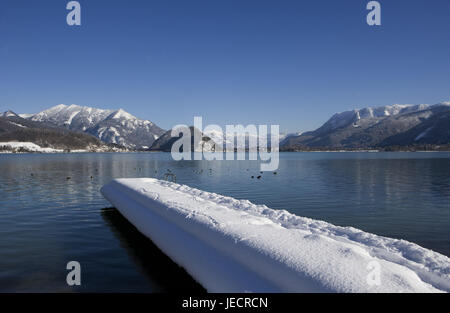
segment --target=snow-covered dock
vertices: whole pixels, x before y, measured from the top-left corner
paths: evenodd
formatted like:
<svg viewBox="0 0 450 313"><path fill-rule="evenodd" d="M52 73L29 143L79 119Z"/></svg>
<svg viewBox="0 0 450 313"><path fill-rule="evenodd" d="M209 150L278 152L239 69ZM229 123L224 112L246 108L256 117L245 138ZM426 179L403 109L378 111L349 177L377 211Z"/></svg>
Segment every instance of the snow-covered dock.
<svg viewBox="0 0 450 313"><path fill-rule="evenodd" d="M349 227L339 227L325 222L297 216L285 211L275 210L243 200L239 200L169 182L148 178L135 179L117 179L104 186L101 192L123 215L175 262L186 269L189 274L210 292L429 292L450 291L450 258L406 241L382 237Z"/></svg>

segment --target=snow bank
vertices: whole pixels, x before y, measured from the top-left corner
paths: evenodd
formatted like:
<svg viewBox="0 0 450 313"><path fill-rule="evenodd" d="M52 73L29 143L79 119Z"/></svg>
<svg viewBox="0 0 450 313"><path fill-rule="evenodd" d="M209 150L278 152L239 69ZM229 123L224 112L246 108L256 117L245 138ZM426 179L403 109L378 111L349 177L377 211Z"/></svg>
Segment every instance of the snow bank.
<svg viewBox="0 0 450 313"><path fill-rule="evenodd" d="M52 153L63 153L64 151L63 149L45 148L42 147L34 143L30 142L0 142L0 147L4 147L5 146L15 150L21 148L23 148L31 152ZM85 153L90 151L87 149L71 149L70 152L73 153Z"/></svg>
<svg viewBox="0 0 450 313"><path fill-rule="evenodd" d="M297 216L283 210L274 210L262 205L256 205L246 200L239 200L169 182L148 178L135 179L117 179L104 186L101 192L122 214L174 261L185 269L210 292L437 292L450 290L450 258L406 241L382 237L349 227L338 227L325 222Z"/></svg>
<svg viewBox="0 0 450 313"><path fill-rule="evenodd" d="M0 142L0 147L4 146L8 146L12 149L16 149L23 148L29 151L39 152L46 153L52 153L63 152L63 150L50 148L43 148L36 144L31 142Z"/></svg>

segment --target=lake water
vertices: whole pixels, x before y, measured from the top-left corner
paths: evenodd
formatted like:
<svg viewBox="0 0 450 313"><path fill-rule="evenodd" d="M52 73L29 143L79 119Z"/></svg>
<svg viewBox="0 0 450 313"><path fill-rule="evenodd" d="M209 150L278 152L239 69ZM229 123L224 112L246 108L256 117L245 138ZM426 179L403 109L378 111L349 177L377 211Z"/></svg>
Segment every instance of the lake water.
<svg viewBox="0 0 450 313"><path fill-rule="evenodd" d="M150 177L163 178L168 169L176 175L177 182L201 189L263 204L275 209L285 209L298 215L327 221L337 225L354 227L380 235L412 241L422 246L450 256L450 153L281 153L278 173L265 172L260 179L250 177L260 175L258 161L173 161L169 153L87 154L43 154L0 155L0 292L133 292L202 291L201 287L157 249L152 243L137 232L99 193L99 188L113 178L126 177ZM66 264L73 259L81 263L82 283L81 287L69 287L66 283Z"/></svg>

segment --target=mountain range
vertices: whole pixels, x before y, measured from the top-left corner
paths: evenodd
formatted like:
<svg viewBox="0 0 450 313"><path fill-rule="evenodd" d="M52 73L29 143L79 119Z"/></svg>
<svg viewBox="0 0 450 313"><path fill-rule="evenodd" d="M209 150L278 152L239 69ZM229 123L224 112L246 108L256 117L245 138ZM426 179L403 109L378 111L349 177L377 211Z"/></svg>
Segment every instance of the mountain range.
<svg viewBox="0 0 450 313"><path fill-rule="evenodd" d="M351 149L370 148L381 148L397 146L442 145L450 143L450 102L443 102L433 105L393 105L353 110L335 114L324 124L316 130L286 137L279 145L283 150L294 150L316 148Z"/></svg>
<svg viewBox="0 0 450 313"><path fill-rule="evenodd" d="M429 145L436 147L450 145L450 102L443 102L433 105L392 105L351 110L335 114L319 128L313 131L280 135L280 149L286 151L336 149L386 149L390 147L417 147ZM93 145L110 144L115 147L122 147L132 150L149 150L168 151L176 138L170 138L170 131L166 131L150 121L140 119L123 110L108 110L76 105L65 105L61 104L36 114L17 114L11 111L0 114L0 141L10 140L38 142L47 146L62 146L55 141L58 132L65 138L60 141L66 143L68 137L74 138L75 147L83 146L80 140ZM224 133L212 131L201 135L215 144ZM51 133L54 142L44 141L43 132Z"/></svg>
<svg viewBox="0 0 450 313"><path fill-rule="evenodd" d="M158 137L166 132L151 121L139 119L123 110L107 110L75 105L67 105L61 104L33 115L22 115L29 120L62 127L75 131L82 132L93 135L104 142L121 145L129 149L148 149Z"/></svg>
<svg viewBox="0 0 450 313"><path fill-rule="evenodd" d="M93 136L88 134L72 131L61 127L50 125L44 123L23 118L12 111L7 111L0 115L0 143L19 142L32 143L41 148L47 149L70 150L99 151L119 151L123 149L116 145L110 144L106 144ZM1 144L2 148L5 145Z"/></svg>

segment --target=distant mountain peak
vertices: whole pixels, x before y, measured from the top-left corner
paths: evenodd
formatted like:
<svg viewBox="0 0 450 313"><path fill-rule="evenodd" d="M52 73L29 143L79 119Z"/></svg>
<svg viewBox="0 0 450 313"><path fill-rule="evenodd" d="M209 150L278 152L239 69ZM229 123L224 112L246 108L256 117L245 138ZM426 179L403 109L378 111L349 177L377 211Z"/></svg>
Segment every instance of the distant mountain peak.
<svg viewBox="0 0 450 313"><path fill-rule="evenodd" d="M68 106L63 104L59 104L59 105L54 106L46 110L47 111L57 111L62 110L68 107Z"/></svg>
<svg viewBox="0 0 450 313"><path fill-rule="evenodd" d="M19 115L14 112L10 110L8 110L6 111L0 115L2 117L19 117Z"/></svg>
<svg viewBox="0 0 450 313"><path fill-rule="evenodd" d="M162 135L165 131L150 121L139 119L131 114L122 109L116 110L109 110L77 105L73 104L69 105L60 104L43 111L28 118L29 119L67 128L72 130L85 132L95 136L104 142L118 144L122 145L128 148L140 149L151 146L155 139Z"/></svg>
<svg viewBox="0 0 450 313"><path fill-rule="evenodd" d="M138 118L134 116L122 109L119 109L111 114L110 117L114 119L126 119L133 120L131 119L136 119Z"/></svg>
<svg viewBox="0 0 450 313"><path fill-rule="evenodd" d="M398 104L375 107L369 107L347 111L335 114L325 123L316 130L304 133L302 135L286 137L280 145L287 147L358 148L411 145L416 143L437 144L445 144L450 143L450 102L443 102L434 105L422 104L415 105L409 104Z"/></svg>
<svg viewBox="0 0 450 313"><path fill-rule="evenodd" d="M412 112L413 111L417 111L426 109L430 106L427 104L420 104L416 105L412 104L394 104L390 105L371 107L366 107L350 111L359 114L361 118L376 118L397 115L406 111ZM344 113L346 112L341 112Z"/></svg>
<svg viewBox="0 0 450 313"><path fill-rule="evenodd" d="M106 144L93 136L88 134L73 131L45 123L23 118L11 111L6 112L14 114L7 114L3 117L0 113L0 142L21 142L21 146L25 145L38 147L38 149L25 149L25 151L43 152L50 151L56 152L55 148L60 151L69 150L100 151L123 151L123 148L114 145ZM12 145L9 150L16 151ZM46 148L41 149L42 146Z"/></svg>

